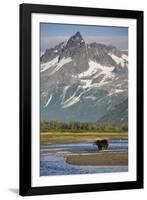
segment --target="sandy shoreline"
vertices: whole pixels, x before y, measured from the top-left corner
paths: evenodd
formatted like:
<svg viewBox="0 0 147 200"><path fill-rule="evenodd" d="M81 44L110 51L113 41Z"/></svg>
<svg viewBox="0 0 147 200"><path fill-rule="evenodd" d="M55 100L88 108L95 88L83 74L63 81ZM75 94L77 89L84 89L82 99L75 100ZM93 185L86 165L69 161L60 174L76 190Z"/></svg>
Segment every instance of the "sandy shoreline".
<svg viewBox="0 0 147 200"><path fill-rule="evenodd" d="M73 154L67 155L67 157L66 161L68 164L77 165L82 165L89 166L87 165L96 166L124 166L128 165L128 152L112 152L104 151L106 152L92 153L87 153Z"/></svg>

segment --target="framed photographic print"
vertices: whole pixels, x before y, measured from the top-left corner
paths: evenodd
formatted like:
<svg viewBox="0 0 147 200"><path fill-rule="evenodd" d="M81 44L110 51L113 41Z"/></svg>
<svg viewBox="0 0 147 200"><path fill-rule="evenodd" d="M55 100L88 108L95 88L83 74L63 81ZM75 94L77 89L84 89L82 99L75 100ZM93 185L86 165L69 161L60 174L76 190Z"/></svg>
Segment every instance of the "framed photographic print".
<svg viewBox="0 0 147 200"><path fill-rule="evenodd" d="M20 195L34 195L98 191L111 190L134 189L143 188L143 11L135 11L89 8L58 6L27 4L21 4L20 7Z"/></svg>

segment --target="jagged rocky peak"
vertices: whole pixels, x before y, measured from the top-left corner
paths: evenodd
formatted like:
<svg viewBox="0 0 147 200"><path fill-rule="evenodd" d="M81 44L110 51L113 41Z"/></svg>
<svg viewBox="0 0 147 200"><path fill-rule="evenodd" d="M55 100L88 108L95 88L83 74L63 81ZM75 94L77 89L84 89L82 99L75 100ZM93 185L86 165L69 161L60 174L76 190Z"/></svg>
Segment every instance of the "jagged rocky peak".
<svg viewBox="0 0 147 200"><path fill-rule="evenodd" d="M76 46L76 47L80 46L84 46L85 45L85 41L84 41L82 36L80 32L76 32L76 34L71 37L70 38L67 43L67 47L69 48L70 47Z"/></svg>
<svg viewBox="0 0 147 200"><path fill-rule="evenodd" d="M75 41L79 41L83 40L82 36L80 32L76 32L73 36L71 36L69 40Z"/></svg>
<svg viewBox="0 0 147 200"><path fill-rule="evenodd" d="M86 49L86 45L84 40L80 32L76 32L73 36L71 36L62 50L62 51L59 57L59 62L62 58L66 58L69 57L77 62L74 63L75 67L76 65L80 66L83 65L87 66L88 64L88 58Z"/></svg>
<svg viewBox="0 0 147 200"><path fill-rule="evenodd" d="M62 42L55 46L54 48L46 49L45 53L41 56L40 61L41 59L41 63L45 63L53 59L57 56L59 56L59 61L63 58L71 57L72 58L77 58L82 56L83 57L87 57L86 50L86 45L84 40L80 32L76 32L74 35L69 38L67 42Z"/></svg>
<svg viewBox="0 0 147 200"><path fill-rule="evenodd" d="M76 32L75 37L78 37L82 39L82 37L80 32Z"/></svg>
<svg viewBox="0 0 147 200"><path fill-rule="evenodd" d="M66 43L62 42L60 43L53 48L46 49L45 53L41 56L40 61L41 59L41 63L44 63L49 61L53 59L57 56L60 55L60 54L62 51L65 45L65 44Z"/></svg>

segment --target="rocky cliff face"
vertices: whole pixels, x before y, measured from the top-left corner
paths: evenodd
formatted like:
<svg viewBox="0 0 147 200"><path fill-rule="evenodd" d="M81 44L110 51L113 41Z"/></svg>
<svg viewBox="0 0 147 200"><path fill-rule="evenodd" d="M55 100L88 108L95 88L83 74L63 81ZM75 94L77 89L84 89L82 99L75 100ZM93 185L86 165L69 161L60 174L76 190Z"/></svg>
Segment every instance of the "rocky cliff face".
<svg viewBox="0 0 147 200"><path fill-rule="evenodd" d="M69 40L61 43L53 48L47 50L40 58L41 62L41 93L40 91L41 99L41 119L52 120L70 121L74 120L87 121L96 121L100 119L112 110L113 110L120 104L126 100L128 96L128 57L127 52L118 51L115 46L107 46L103 44L94 43L90 44L86 44L83 38L78 31L76 34L69 38Z"/></svg>

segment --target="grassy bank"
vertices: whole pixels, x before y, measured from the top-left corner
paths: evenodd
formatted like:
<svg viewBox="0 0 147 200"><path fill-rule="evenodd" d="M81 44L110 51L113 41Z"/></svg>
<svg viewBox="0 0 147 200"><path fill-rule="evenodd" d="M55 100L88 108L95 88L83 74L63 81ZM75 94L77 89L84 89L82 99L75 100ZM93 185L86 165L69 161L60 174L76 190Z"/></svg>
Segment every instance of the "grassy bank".
<svg viewBox="0 0 147 200"><path fill-rule="evenodd" d="M128 133L126 132L81 132L83 133L79 132L74 133L72 132L41 132L40 136L40 140L42 144L49 143L64 143L79 142L89 140L93 140L93 141L98 138L116 139L121 139L128 138Z"/></svg>

